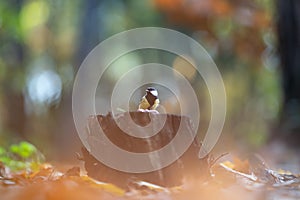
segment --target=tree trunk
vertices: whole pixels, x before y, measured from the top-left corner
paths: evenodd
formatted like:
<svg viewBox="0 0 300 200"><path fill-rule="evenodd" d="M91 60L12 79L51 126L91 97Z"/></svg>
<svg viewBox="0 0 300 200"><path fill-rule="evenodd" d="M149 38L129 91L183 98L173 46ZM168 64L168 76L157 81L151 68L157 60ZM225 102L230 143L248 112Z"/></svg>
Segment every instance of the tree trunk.
<svg viewBox="0 0 300 200"><path fill-rule="evenodd" d="M300 138L300 1L296 0L278 0L277 4L278 12L278 19L277 23L278 31L279 55L280 53L282 75L283 87L283 94L284 96L282 110L279 128L279 136L284 137L288 142L292 142L298 143Z"/></svg>
<svg viewBox="0 0 300 200"><path fill-rule="evenodd" d="M138 112L125 112L114 119L111 114L105 115L91 116L88 121L87 131L87 135L86 139L93 153L101 151L106 152L107 143L99 138L99 123L107 138L117 147L131 153L145 153L154 152L161 149L167 145L170 145L172 150L168 152L168 157L176 156L174 162L167 166L159 170L154 170L150 172L140 173L119 171L109 167L99 161L84 148L82 150L86 168L88 175L101 181L112 183L125 189L132 178L168 187L181 185L184 177L188 178L192 177L198 180L203 180L208 174L208 157L199 160L198 155L200 146L194 138L192 133L193 127L188 117L168 114L152 114L152 128L161 127L160 122L166 120L159 132L148 138L139 138L129 135L119 128L116 121L124 125L126 130L130 132L135 129L127 121L132 119L136 124L145 127L150 121L150 113ZM178 133L179 125L185 136L191 138L192 144L188 146L186 151L181 154L178 150L178 146L172 141ZM148 159L154 165L160 165L165 158L160 156L154 156L147 153ZM127 167L128 158L119 157L113 157L114 153L110 152L105 154L111 158L123 163L121 164ZM137 162L134 166L139 165ZM145 135L148 135L145 130Z"/></svg>

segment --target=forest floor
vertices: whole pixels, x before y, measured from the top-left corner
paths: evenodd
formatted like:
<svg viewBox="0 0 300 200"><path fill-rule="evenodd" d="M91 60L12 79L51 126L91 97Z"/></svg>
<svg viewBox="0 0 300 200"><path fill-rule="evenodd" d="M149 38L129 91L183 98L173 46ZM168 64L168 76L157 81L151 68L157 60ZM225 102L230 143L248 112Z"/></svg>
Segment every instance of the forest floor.
<svg viewBox="0 0 300 200"><path fill-rule="evenodd" d="M68 199L76 200L87 199L127 200L134 199L146 199L150 200L159 199L165 200L202 199L220 199L224 200L247 199L269 200L278 199L300 199L300 176L294 172L286 171L282 167L286 167L293 170L293 167L299 167L299 159L296 152L289 149L280 149L276 144L274 150L272 146L263 151L261 155L255 154L240 158L230 154L223 155L213 160L210 166L208 175L205 179L197 180L192 178L188 178L184 180L182 185L170 188L163 187L146 182L142 180L133 180L128 186L128 188L120 188L112 184L98 181L88 176L83 168L78 166L68 166L69 170L65 170L66 166L54 166L48 163L41 163L36 170L25 170L13 171L7 166L2 163L0 165L0 199L6 200L33 199L43 200ZM275 157L279 158L268 166L265 162L266 158Z"/></svg>

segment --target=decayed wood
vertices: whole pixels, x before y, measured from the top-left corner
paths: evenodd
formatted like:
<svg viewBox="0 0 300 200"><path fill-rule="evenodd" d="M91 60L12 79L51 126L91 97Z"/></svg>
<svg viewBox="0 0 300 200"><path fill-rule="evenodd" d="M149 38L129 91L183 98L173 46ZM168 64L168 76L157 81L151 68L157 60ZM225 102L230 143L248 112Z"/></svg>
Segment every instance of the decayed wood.
<svg viewBox="0 0 300 200"><path fill-rule="evenodd" d="M101 115L91 116L88 120L88 134L92 139L97 133L98 123L110 141L119 147L130 152L144 153L160 149L161 148L170 143L176 134L180 124L183 123L184 133L191 134L192 129L192 125L188 117L168 114L158 114L139 112L127 112L118 116L115 120L109 112L106 116ZM198 159L199 145L195 140L184 154L177 160L170 165L158 171L146 173L127 173L110 168L100 162L96 159L83 147L82 149L85 165L88 175L98 180L105 182L109 182L124 188L127 187L128 180L135 178L141 180L168 187L180 185L184 176L202 177L204 175L208 174L208 169L207 158L202 159ZM150 122L150 115L152 115L160 120L166 119L163 128L155 135L147 139L139 138L131 136L123 132L117 125L115 121L116 120L127 121L130 117L137 125L144 126Z"/></svg>

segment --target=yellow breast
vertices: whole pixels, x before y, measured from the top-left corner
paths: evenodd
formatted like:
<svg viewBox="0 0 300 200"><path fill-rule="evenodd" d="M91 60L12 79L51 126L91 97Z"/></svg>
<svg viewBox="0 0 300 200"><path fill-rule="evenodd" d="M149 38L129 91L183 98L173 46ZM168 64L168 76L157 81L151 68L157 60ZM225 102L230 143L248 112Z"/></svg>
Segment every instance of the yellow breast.
<svg viewBox="0 0 300 200"><path fill-rule="evenodd" d="M144 96L141 101L139 105L139 109L148 109L150 105L147 100L145 96Z"/></svg>
<svg viewBox="0 0 300 200"><path fill-rule="evenodd" d="M143 109L146 110L144 109L155 110L158 106L160 101L158 100L160 99L156 99L153 105L153 106L150 107L150 105L145 96L144 96L141 101L139 105L139 109Z"/></svg>

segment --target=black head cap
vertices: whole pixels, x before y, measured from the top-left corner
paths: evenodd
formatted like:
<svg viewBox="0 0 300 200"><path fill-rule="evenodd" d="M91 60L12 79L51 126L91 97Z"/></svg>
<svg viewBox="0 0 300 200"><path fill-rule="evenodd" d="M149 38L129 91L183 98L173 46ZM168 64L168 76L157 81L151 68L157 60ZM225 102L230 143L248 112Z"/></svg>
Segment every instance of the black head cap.
<svg viewBox="0 0 300 200"><path fill-rule="evenodd" d="M150 91L148 92L152 91L156 91L157 90L153 87L148 87L146 91Z"/></svg>

